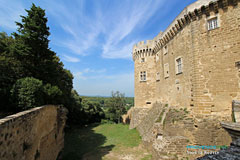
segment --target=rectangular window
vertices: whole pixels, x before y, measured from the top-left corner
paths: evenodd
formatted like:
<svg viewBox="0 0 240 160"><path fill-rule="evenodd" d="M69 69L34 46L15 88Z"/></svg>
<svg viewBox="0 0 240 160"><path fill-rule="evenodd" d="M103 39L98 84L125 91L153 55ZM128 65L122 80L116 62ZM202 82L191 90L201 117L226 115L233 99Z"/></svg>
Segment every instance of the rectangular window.
<svg viewBox="0 0 240 160"><path fill-rule="evenodd" d="M146 71L141 71L140 74L140 81L146 81Z"/></svg>
<svg viewBox="0 0 240 160"><path fill-rule="evenodd" d="M142 63L145 62L145 58L141 58L141 61Z"/></svg>
<svg viewBox="0 0 240 160"><path fill-rule="evenodd" d="M213 19L208 20L208 30L212 30L217 28L218 26L218 22L217 18L213 18Z"/></svg>
<svg viewBox="0 0 240 160"><path fill-rule="evenodd" d="M167 63L165 64L164 65L164 77L167 78L169 77L169 64Z"/></svg>
<svg viewBox="0 0 240 160"><path fill-rule="evenodd" d="M182 58L177 58L175 62L176 66L176 74L178 74L182 73L182 66L183 66L182 62Z"/></svg>

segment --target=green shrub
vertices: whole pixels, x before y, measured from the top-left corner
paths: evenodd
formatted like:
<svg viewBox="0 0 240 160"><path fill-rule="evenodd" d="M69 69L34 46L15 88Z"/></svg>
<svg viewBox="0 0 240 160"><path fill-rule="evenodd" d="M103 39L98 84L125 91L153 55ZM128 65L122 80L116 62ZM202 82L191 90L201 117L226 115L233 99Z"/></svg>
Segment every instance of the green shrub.
<svg viewBox="0 0 240 160"><path fill-rule="evenodd" d="M19 110L23 110L31 108L38 106L40 106L44 104L43 95L43 86L42 81L31 77L26 77L28 78L24 78L17 80L13 87L11 91L11 95L17 109Z"/></svg>

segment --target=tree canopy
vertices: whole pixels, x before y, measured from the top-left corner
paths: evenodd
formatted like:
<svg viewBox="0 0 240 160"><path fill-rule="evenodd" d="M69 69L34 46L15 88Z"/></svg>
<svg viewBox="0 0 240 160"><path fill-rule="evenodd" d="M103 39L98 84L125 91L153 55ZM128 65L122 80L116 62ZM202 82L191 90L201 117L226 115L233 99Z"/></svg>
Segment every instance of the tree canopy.
<svg viewBox="0 0 240 160"><path fill-rule="evenodd" d="M0 112L16 112L43 105L50 104L62 105L68 108L69 112L68 117L68 121L72 123L83 124L98 122L105 118L115 122L120 122L122 114L126 113L126 103L124 94L117 92L112 92L112 97L105 101L104 99L98 97L96 101L90 101L90 99L82 99L74 89L73 91L73 75L69 70L65 69L63 64L55 52L50 49L49 44L50 29L47 24L48 20L43 9L32 4L32 7L28 10L26 10L27 14L26 16L21 16L21 22L16 22L17 27L17 31L10 36L3 32L0 32L0 102L1 100Z"/></svg>

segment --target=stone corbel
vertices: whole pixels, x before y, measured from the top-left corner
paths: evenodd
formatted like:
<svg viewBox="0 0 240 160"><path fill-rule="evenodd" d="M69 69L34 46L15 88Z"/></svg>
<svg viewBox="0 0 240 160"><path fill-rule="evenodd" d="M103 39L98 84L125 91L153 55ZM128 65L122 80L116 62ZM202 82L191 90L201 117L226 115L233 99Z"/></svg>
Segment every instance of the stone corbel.
<svg viewBox="0 0 240 160"><path fill-rule="evenodd" d="M228 5L228 0L222 0L223 9L227 9Z"/></svg>
<svg viewBox="0 0 240 160"><path fill-rule="evenodd" d="M184 18L181 18L181 21L183 25L183 28L186 24L186 22Z"/></svg>
<svg viewBox="0 0 240 160"><path fill-rule="evenodd" d="M172 27L172 30L174 33L175 36L177 33L177 31L175 27Z"/></svg>
<svg viewBox="0 0 240 160"><path fill-rule="evenodd" d="M186 24L190 23L190 19L189 19L188 15L184 15L184 19L186 23Z"/></svg>
<svg viewBox="0 0 240 160"><path fill-rule="evenodd" d="M173 38L175 34L174 33L172 30L173 29L170 29L170 33L172 36Z"/></svg>
<svg viewBox="0 0 240 160"><path fill-rule="evenodd" d="M205 12L206 16L210 16L210 11L209 6L206 6L205 8Z"/></svg>
<svg viewBox="0 0 240 160"><path fill-rule="evenodd" d="M233 1L233 5L236 6L237 5L239 0L231 0Z"/></svg>
<svg viewBox="0 0 240 160"><path fill-rule="evenodd" d="M199 17L202 17L202 13L201 9L198 9L197 12Z"/></svg>
<svg viewBox="0 0 240 160"><path fill-rule="evenodd" d="M219 7L218 2L213 2L213 6L215 14L216 13L218 13L218 11Z"/></svg>
<svg viewBox="0 0 240 160"><path fill-rule="evenodd" d="M169 40L173 39L172 38L172 36L170 32L170 31L168 32L167 33Z"/></svg>
<svg viewBox="0 0 240 160"><path fill-rule="evenodd" d="M191 14L192 16L192 20L195 21L197 19L196 12L198 10L194 10Z"/></svg>
<svg viewBox="0 0 240 160"><path fill-rule="evenodd" d="M180 29L180 28L178 24L175 24L175 28L177 29L178 32Z"/></svg>
<svg viewBox="0 0 240 160"><path fill-rule="evenodd" d="M160 39L160 43L161 43L163 47L164 43L163 39Z"/></svg>
<svg viewBox="0 0 240 160"><path fill-rule="evenodd" d="M183 27L182 22L179 20L177 20L179 28L182 29Z"/></svg>
<svg viewBox="0 0 240 160"><path fill-rule="evenodd" d="M187 15L187 16L189 20L189 24L192 20L192 13L190 11Z"/></svg>

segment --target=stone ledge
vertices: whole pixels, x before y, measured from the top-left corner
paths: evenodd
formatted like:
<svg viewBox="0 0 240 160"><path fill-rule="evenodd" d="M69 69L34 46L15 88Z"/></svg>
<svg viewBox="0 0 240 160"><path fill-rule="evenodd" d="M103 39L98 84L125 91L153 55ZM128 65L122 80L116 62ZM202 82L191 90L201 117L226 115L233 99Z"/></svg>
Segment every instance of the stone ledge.
<svg viewBox="0 0 240 160"><path fill-rule="evenodd" d="M221 122L221 126L227 131L232 138L233 141L239 139L240 137L240 123L226 122Z"/></svg>

